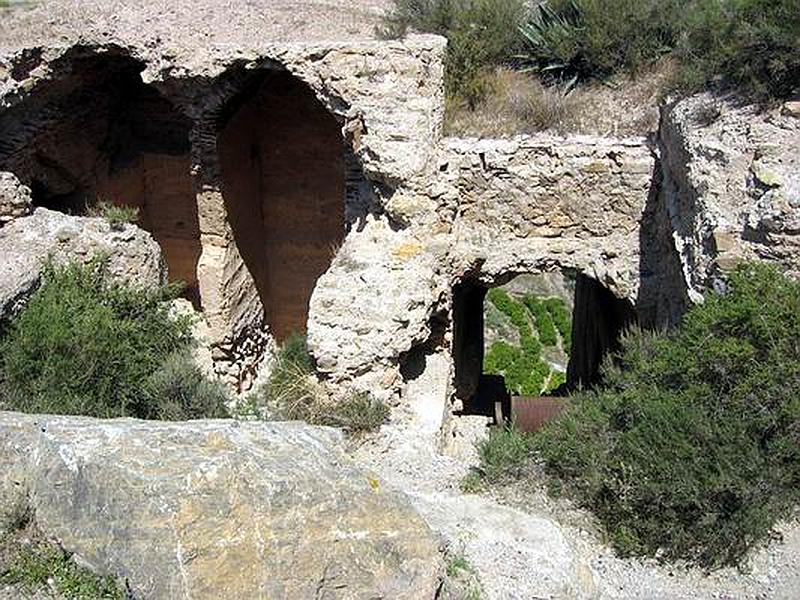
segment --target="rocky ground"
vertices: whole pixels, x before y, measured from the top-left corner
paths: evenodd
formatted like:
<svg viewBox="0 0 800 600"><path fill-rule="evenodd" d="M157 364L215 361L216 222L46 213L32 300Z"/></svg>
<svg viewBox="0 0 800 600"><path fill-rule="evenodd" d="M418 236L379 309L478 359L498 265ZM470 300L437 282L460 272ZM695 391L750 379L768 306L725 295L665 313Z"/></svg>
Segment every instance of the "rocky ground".
<svg viewBox="0 0 800 600"><path fill-rule="evenodd" d="M217 44L245 44L249 41L276 42L355 41L376 39L376 30L386 9L391 6L391 0L312 0L301 2L294 0L237 0L225 2L224 7L216 0L172 0L166 3L158 0L146 0L134 3L124 0L104 1L49 0L33 3L14 10L14 16L0 18L0 46L28 45L71 38L76 29L103 29L107 38L133 31L132 38L145 36L165 42L194 40L194 44L208 47Z"/></svg>
<svg viewBox="0 0 800 600"><path fill-rule="evenodd" d="M445 452L435 450L440 437L412 410L404 410L376 436L353 449L356 459L378 476L406 491L427 523L445 539L451 557L463 557L473 567L482 586L482 598L490 600L573 599L794 599L800 590L800 526L791 523L780 529L784 539L755 554L748 570L726 569L708 574L696 568L659 564L653 560L619 559L603 541L592 516L562 500L554 500L545 492L543 475L533 469L525 482L477 495L461 493L459 483L471 466L478 463L473 443L486 433L485 421L478 417L458 418L443 442Z"/></svg>

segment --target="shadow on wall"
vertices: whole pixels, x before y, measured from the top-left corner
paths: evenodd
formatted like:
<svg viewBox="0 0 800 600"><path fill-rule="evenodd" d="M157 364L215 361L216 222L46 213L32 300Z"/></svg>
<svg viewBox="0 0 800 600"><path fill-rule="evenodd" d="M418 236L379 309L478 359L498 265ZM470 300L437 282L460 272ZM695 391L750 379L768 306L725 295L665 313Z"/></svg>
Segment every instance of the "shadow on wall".
<svg viewBox="0 0 800 600"><path fill-rule="evenodd" d="M340 124L326 109L307 86L287 72L280 70L263 70L255 73L243 92L229 103L219 122L218 147L225 205L238 249L255 282L271 331L278 341L284 341L291 333L306 331L310 298L318 278L326 271L345 233L346 170Z"/></svg>
<svg viewBox="0 0 800 600"><path fill-rule="evenodd" d="M100 202L139 208L139 225L152 234L163 250L171 279L186 281L188 295L199 308L196 269L200 253L198 217L192 180L189 135L191 122L154 88L143 83L140 74L143 65L129 57L110 52L106 54L74 57L67 76L44 84L21 103L0 115L0 169L11 171L32 187L35 205L75 214L84 214L87 208Z"/></svg>

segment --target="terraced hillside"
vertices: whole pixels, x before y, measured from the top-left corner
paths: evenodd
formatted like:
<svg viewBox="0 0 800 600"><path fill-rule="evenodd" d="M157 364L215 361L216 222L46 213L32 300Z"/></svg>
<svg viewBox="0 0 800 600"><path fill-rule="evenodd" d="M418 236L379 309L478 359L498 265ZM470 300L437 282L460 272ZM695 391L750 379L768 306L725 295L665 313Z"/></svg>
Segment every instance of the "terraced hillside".
<svg viewBox="0 0 800 600"><path fill-rule="evenodd" d="M488 292L485 304L485 353L483 370L485 374L504 376L507 389L513 394L528 395L548 394L565 383L567 366L571 344L571 290L573 283L571 278L559 275L521 276L504 286L492 289Z"/></svg>

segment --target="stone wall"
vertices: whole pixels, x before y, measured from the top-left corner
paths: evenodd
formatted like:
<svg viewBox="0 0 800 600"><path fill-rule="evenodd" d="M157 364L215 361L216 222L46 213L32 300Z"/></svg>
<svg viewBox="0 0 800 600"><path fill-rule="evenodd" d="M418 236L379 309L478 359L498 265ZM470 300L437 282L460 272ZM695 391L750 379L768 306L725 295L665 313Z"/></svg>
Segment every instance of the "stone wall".
<svg viewBox="0 0 800 600"><path fill-rule="evenodd" d="M309 326L310 344L331 381L389 394L403 388L402 365L419 351L436 352L431 347L444 348L452 363L454 327L453 289L463 284L482 289L502 284L517 274L570 270L592 278L617 297L636 305L641 295L640 267L649 248L642 245L640 223L658 197L658 160L645 139L620 140L582 137L525 136L508 140L444 140L428 173L406 180L385 202L386 219L371 218L364 230L349 234L328 272L320 278L312 298Z"/></svg>
<svg viewBox="0 0 800 600"><path fill-rule="evenodd" d="M442 83L444 41L434 36L414 36L395 42L272 44L257 38L236 46L182 52L129 30L112 35L89 21L71 44L63 37L0 51L0 169L7 169L33 188L34 203L72 212L82 210L88 197L140 208L140 224L154 234L165 253L172 277L186 281L196 305L202 309L210 325L217 371L235 386L246 387L272 340L304 328L310 292L349 228L364 228L368 214L382 214L384 197L396 184L427 170L441 132L443 100ZM247 164L260 168L263 176L255 176Z"/></svg>
<svg viewBox="0 0 800 600"><path fill-rule="evenodd" d="M592 282L608 297L631 305L644 326L671 324L740 256L777 260L797 274L798 119L796 106L763 112L704 95L665 108L658 140L534 135L495 140L442 139L444 39L412 35L401 41L319 41L274 43L245 29L238 43L197 44L185 28L166 28L162 40L125 25L125 19L106 26L90 20L71 33L8 45L0 53L0 166L31 187L34 203L69 203L87 194L102 194L142 209L142 223L159 240L173 275L196 285L196 302L209 322L216 370L237 387L247 387L268 347L307 322L310 346L327 381L338 390L367 389L391 398L404 390L407 366L432 353L453 361L453 290L462 285L484 289L504 283L517 274L569 270Z"/></svg>
<svg viewBox="0 0 800 600"><path fill-rule="evenodd" d="M766 110L742 104L739 99L702 94L669 106L663 110L660 143L665 168L664 201L680 254L682 269L693 300L698 300L704 290L714 285L720 274L743 258L773 261L782 265L794 277L800 276L800 124L800 105L793 103Z"/></svg>

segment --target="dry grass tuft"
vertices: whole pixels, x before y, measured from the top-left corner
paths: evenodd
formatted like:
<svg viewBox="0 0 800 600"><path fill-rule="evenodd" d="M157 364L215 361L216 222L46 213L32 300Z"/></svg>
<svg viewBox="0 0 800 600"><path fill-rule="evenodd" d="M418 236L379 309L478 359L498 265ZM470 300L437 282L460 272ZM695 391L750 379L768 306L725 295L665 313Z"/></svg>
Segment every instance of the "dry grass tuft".
<svg viewBox="0 0 800 600"><path fill-rule="evenodd" d="M464 103L452 101L447 106L446 134L458 136L504 137L525 133L547 132L559 135L580 134L615 136L628 136L645 135L658 127L658 104L664 84L672 75L675 65L673 61L666 60L633 76L621 75L604 82L591 82L570 90L560 86L548 86L532 75L504 68L500 68L485 75L489 93L473 111Z"/></svg>

